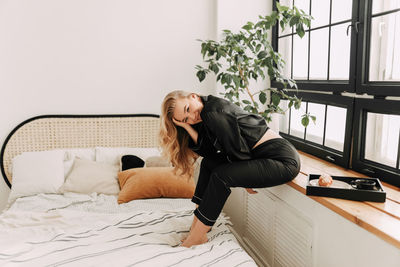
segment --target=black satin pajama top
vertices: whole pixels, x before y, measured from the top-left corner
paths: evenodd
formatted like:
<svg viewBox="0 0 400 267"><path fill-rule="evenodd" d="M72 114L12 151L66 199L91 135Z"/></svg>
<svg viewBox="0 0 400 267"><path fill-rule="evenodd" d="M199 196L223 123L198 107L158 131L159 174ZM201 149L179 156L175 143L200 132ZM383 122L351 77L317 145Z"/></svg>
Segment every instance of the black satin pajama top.
<svg viewBox="0 0 400 267"><path fill-rule="evenodd" d="M245 111L235 104L221 98L211 95L207 96L200 96L204 106L200 114L202 122L191 126L198 132L198 136L197 145L190 137L189 142L189 148L202 157L209 157L222 160L234 161L251 159L251 150L269 128L264 118L258 115L250 113Z"/></svg>

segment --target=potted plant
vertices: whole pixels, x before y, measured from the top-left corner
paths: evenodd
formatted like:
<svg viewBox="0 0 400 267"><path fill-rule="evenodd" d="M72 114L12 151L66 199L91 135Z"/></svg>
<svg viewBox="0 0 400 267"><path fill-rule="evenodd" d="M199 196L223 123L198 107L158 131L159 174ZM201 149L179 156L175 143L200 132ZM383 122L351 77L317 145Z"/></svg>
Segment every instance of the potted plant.
<svg viewBox="0 0 400 267"><path fill-rule="evenodd" d="M200 82L204 80L208 74L215 73L217 82L220 82L224 87L223 97L245 109L243 110L262 115L270 123L272 113L285 113L287 109L283 110L279 105L282 98L288 100L288 108L293 107L299 109L301 105L301 100L296 95L292 96L288 94L287 86L298 89L294 80L283 75L283 70L285 62L280 54L276 51L274 51L269 39L268 32L278 21L283 31L287 26L295 27L297 35L302 38L306 32L304 30L305 26L309 27L312 17L295 7L291 8L281 5L277 2L277 10L272 12L270 16L259 16L259 20L255 23L247 22L239 33L233 33L229 30L224 30L224 38L220 41L209 40L201 41L201 51L206 67L196 66L197 72L197 76ZM268 88L255 91L251 89L249 85L251 80L265 79L267 74L271 80L275 80L283 85L283 89ZM301 122L306 128L311 119L315 123L316 117L306 112L302 117ZM270 100L267 104L267 95L270 95Z"/></svg>

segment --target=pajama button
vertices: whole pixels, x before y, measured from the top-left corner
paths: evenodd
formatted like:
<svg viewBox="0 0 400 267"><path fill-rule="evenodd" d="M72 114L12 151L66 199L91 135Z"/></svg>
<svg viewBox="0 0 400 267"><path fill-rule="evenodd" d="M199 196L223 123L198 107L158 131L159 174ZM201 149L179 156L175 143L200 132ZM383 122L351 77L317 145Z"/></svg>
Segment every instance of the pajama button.
<svg viewBox="0 0 400 267"><path fill-rule="evenodd" d="M221 153L221 150L217 150L217 153Z"/></svg>

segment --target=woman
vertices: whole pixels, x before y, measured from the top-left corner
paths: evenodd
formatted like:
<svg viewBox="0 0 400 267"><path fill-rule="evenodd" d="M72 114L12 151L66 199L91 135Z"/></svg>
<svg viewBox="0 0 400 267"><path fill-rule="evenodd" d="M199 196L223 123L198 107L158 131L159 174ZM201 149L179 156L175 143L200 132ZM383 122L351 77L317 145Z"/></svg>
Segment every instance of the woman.
<svg viewBox="0 0 400 267"><path fill-rule="evenodd" d="M189 234L181 245L189 247L207 242L207 233L216 221L227 199L231 192L230 187L243 187L251 194L258 193L250 188L261 188L274 186L286 183L296 177L300 169L300 160L296 149L285 139L270 129L262 117L245 111L236 105L226 100L211 95L203 96L183 91L173 91L166 96L162 104L161 118L160 141L163 151L170 159L173 165L184 173L191 173L193 169L193 164L198 156L203 156L199 176L192 202L197 204L194 213L194 217Z"/></svg>

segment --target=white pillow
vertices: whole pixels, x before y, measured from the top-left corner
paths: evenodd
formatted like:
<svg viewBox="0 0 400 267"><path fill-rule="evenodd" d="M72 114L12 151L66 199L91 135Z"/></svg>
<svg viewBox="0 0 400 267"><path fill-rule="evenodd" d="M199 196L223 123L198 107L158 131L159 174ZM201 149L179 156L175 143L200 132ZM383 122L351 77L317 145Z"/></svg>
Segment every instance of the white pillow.
<svg viewBox="0 0 400 267"><path fill-rule="evenodd" d="M73 162L75 157L77 157L91 160L95 161L95 149L93 148L74 148L70 149L57 149L52 151L63 151L65 152L64 161L64 177L66 177L72 167ZM12 174L12 168L13 164L11 162L8 167L8 171L11 176Z"/></svg>
<svg viewBox="0 0 400 267"><path fill-rule="evenodd" d="M76 148L74 149L64 149L65 153L64 164L64 176L67 177L72 167L75 158L87 159L88 160L95 161L95 149L93 148Z"/></svg>
<svg viewBox="0 0 400 267"><path fill-rule="evenodd" d="M60 190L62 192L73 192L85 194L90 194L95 192L110 195L117 195L120 190L117 175L119 170L119 166L114 165L106 163L97 162L86 159L75 158L74 163L70 172L66 179L65 183Z"/></svg>
<svg viewBox="0 0 400 267"><path fill-rule="evenodd" d="M25 152L13 158L12 162L13 166L12 186L8 201L8 203L14 202L17 198L27 196L35 195L41 193L58 193L59 188L64 184L64 167L63 163L65 152L60 150L53 150L51 151L29 152Z"/></svg>
<svg viewBox="0 0 400 267"><path fill-rule="evenodd" d="M118 147L95 147L96 155L96 162L103 162L115 165L119 165L121 156L126 155L134 155L140 158L145 162L148 157L155 156L160 156L161 154L159 149L155 147L149 148L138 148Z"/></svg>

